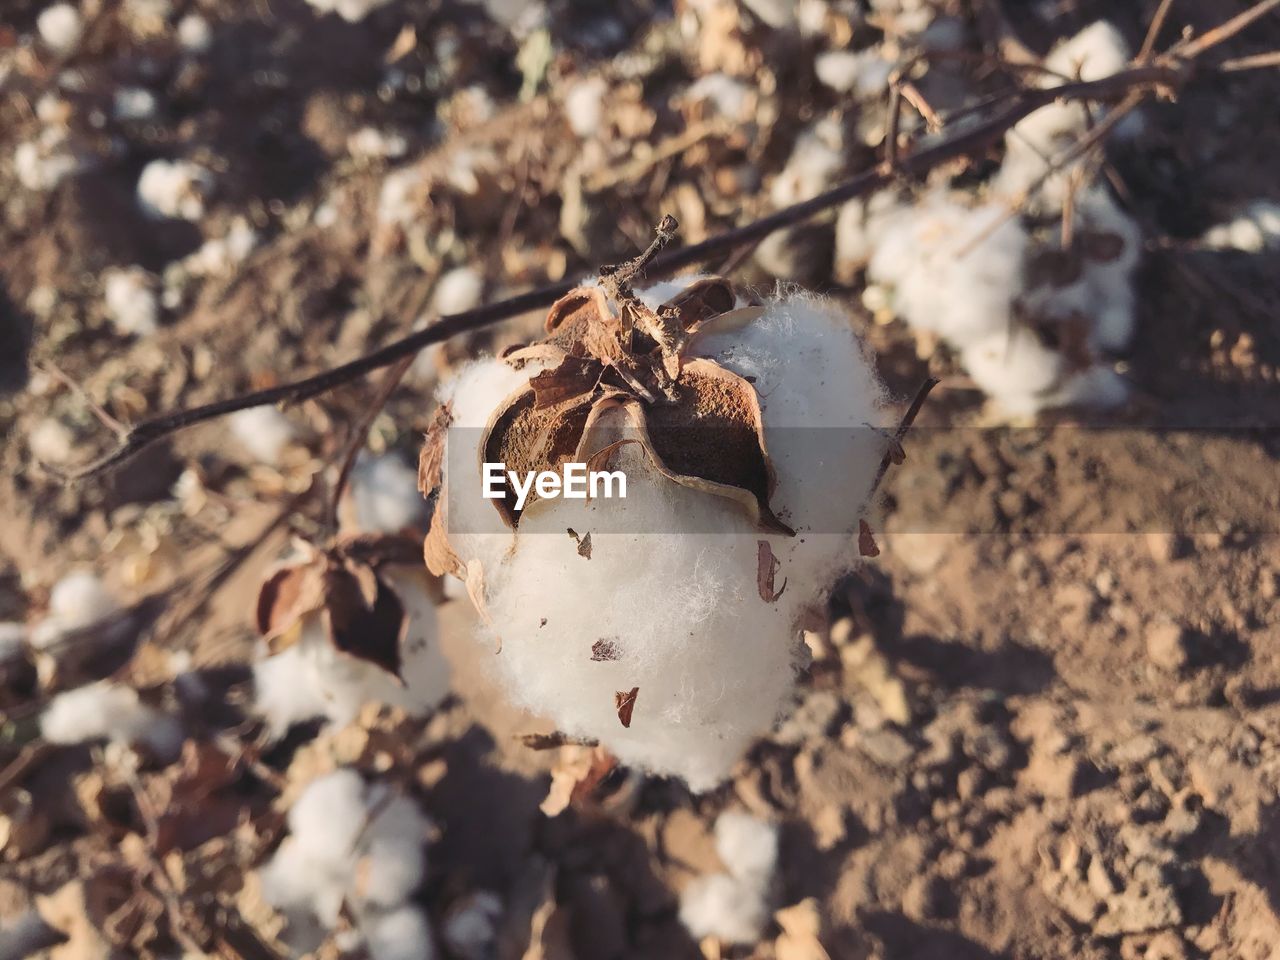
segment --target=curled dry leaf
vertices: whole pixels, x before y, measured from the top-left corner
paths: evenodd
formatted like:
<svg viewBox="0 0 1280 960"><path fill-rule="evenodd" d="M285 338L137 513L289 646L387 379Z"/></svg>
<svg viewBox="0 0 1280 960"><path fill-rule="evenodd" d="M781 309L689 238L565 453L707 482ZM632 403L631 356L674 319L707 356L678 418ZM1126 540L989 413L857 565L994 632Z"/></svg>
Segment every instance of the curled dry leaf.
<svg viewBox="0 0 1280 960"><path fill-rule="evenodd" d="M781 564L773 553L768 540L758 540L757 586L759 595L764 602L772 603L781 597L787 586L787 581L785 577L782 586L775 591L774 584L776 573Z"/></svg>
<svg viewBox="0 0 1280 960"><path fill-rule="evenodd" d="M299 641L306 618L318 615L328 638L338 652L369 662L399 679L402 646L408 627L408 618L400 598L378 571L392 563L416 563L417 547L412 541L397 536L363 536L342 540L325 550L314 549L300 562L282 567L267 577L260 590L256 607L257 628L275 654Z"/></svg>
<svg viewBox="0 0 1280 960"><path fill-rule="evenodd" d="M880 555L880 550L869 525L865 519L859 519L858 545L860 555L864 557L873 558Z"/></svg>
<svg viewBox="0 0 1280 960"><path fill-rule="evenodd" d="M620 722L624 728L629 728L631 723L639 688L634 686L630 691L619 691L615 693L615 704Z"/></svg>

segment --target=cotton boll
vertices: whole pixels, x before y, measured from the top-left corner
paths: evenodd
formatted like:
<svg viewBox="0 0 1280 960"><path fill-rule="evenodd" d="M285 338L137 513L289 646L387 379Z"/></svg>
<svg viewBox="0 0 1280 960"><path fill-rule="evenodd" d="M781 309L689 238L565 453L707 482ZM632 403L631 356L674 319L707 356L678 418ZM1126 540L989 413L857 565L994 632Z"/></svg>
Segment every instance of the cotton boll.
<svg viewBox="0 0 1280 960"><path fill-rule="evenodd" d="M380 811L369 824L364 842L363 854L357 866L354 883L356 895L363 903L386 908L402 904L421 883L426 871L426 859L424 847L431 824L411 800L403 796L395 796L388 800L383 799L371 788L369 808Z"/></svg>
<svg viewBox="0 0 1280 960"><path fill-rule="evenodd" d="M851 200L840 208L836 222L834 275L843 283L851 282L857 272L867 265L888 223L901 208L895 193L888 191L880 191L868 197Z"/></svg>
<svg viewBox="0 0 1280 960"><path fill-rule="evenodd" d="M1087 27L1073 37L1057 45L1044 60L1046 68L1064 76L1089 81L1098 80L1119 72L1127 66L1131 56L1129 46L1117 29L1109 22L1100 20Z"/></svg>
<svg viewBox="0 0 1280 960"><path fill-rule="evenodd" d="M310 665L301 645L296 645L279 654L262 659L253 665L255 710L265 718L268 736L273 740L283 737L292 725L308 721L326 714L327 704L320 686L308 679Z"/></svg>
<svg viewBox="0 0 1280 960"><path fill-rule="evenodd" d="M891 217L881 229L880 237L866 272L870 281L893 287L895 311L914 328L933 331L960 346L988 336L1007 325L1012 302L1022 289L1024 259L1029 242L1024 228L999 204L970 207L944 193L935 192L922 197L917 205Z"/></svg>
<svg viewBox="0 0 1280 960"><path fill-rule="evenodd" d="M1103 349L1116 351L1126 348L1132 339L1135 321L1136 297L1133 285L1134 275L1140 260L1142 247L1142 233L1137 223L1120 208L1105 189L1096 187L1082 193L1076 204L1081 228L1120 242L1118 254L1113 259L1086 259L1085 279L1089 286L1095 303L1093 315L1093 341Z"/></svg>
<svg viewBox="0 0 1280 960"><path fill-rule="evenodd" d="M1280 203L1266 199L1257 199L1247 204L1233 219L1214 226L1203 236L1201 243L1211 249L1233 249L1256 254L1268 249L1280 248Z"/></svg>
<svg viewBox="0 0 1280 960"><path fill-rule="evenodd" d="M397 909L371 917L363 926L370 960L433 960L436 953L429 922L424 912L416 906L404 906Z"/></svg>
<svg viewBox="0 0 1280 960"><path fill-rule="evenodd" d="M442 936L449 952L465 960L484 960L491 956L498 934L498 924L504 912L501 898L497 894L487 891L479 891L449 905L443 921Z"/></svg>
<svg viewBox="0 0 1280 960"><path fill-rule="evenodd" d="M289 810L287 820L291 833L308 857L318 862L335 864L346 862L366 825L366 783L356 770L341 768L310 782Z"/></svg>
<svg viewBox="0 0 1280 960"><path fill-rule="evenodd" d="M806 604L856 559L852 537L883 450L883 440L864 426L877 420L882 391L846 316L816 300L793 297L769 301L762 317L731 333L701 335L692 351L754 380L778 481L772 504L800 536L768 538L791 586L774 604L762 601L757 592L758 542L765 537L738 504L666 481L635 445L621 447L611 465L629 476L625 500L541 500L523 514L518 537L495 525L494 505L478 496L478 476L448 477L448 464L479 463L479 432L494 408L538 370L531 365L518 373L496 360L464 368L442 399L453 401L454 425L449 444L472 444L471 449L451 449L445 464L450 541L462 559L483 564L489 643L503 643L495 665L517 702L549 717L569 735L597 738L623 762L640 769L683 777L697 792L719 784L751 742L770 727L787 699L797 662L796 621ZM640 688L630 729L618 723L614 692ZM592 559L581 558L565 529L592 532ZM592 660L593 644L607 637L618 659ZM664 286L646 296L659 299L674 287Z"/></svg>
<svg viewBox="0 0 1280 960"><path fill-rule="evenodd" d="M726 811L718 817L714 828L717 853L731 876L743 881L754 881L764 888L771 882L778 856L778 832L776 826L745 813L736 811Z"/></svg>
<svg viewBox="0 0 1280 960"><path fill-rule="evenodd" d="M784 207L811 198L826 189L838 176L845 164L843 133L839 123L833 118L824 118L805 130L798 138L786 165L775 177L770 189L770 198L775 207Z"/></svg>
<svg viewBox="0 0 1280 960"><path fill-rule="evenodd" d="M15 148L13 158L15 173L23 187L32 191L51 191L64 180L82 169L84 163L71 149L65 130L59 127L50 126L43 129L35 140L19 143Z"/></svg>
<svg viewBox="0 0 1280 960"><path fill-rule="evenodd" d="M50 593L48 616L64 633L89 627L115 615L120 609L119 603L98 577L90 571L81 570L67 574L54 585Z"/></svg>
<svg viewBox="0 0 1280 960"><path fill-rule="evenodd" d="M226 420L236 441L257 461L272 465L278 464L285 448L295 440L297 432L291 421L275 407L260 406L234 412Z"/></svg>
<svg viewBox="0 0 1280 960"><path fill-rule="evenodd" d="M418 488L417 471L406 463L398 454L391 453L380 456L360 456L351 472L350 487L357 528L363 531L393 533L421 524L425 515L425 502Z"/></svg>
<svg viewBox="0 0 1280 960"><path fill-rule="evenodd" d="M224 274L245 260L258 244L259 236L244 217L238 215L232 221L225 235L207 240L197 250L182 261L183 266L188 274L194 276L216 276Z"/></svg>
<svg viewBox="0 0 1280 960"><path fill-rule="evenodd" d="M353 157L365 159L384 159L401 157L408 151L408 143L402 135L382 132L372 127L364 127L351 135L347 141L347 150Z"/></svg>
<svg viewBox="0 0 1280 960"><path fill-rule="evenodd" d="M355 23L362 20L373 11L387 5L391 0L306 0L319 14L336 13L349 23Z"/></svg>
<svg viewBox="0 0 1280 960"><path fill-rule="evenodd" d="M483 295L484 281L481 271L471 266L461 266L450 270L440 276L432 292L432 309L435 314L445 316L469 311L479 306Z"/></svg>
<svg viewBox="0 0 1280 960"><path fill-rule="evenodd" d="M105 270L103 277L104 300L108 318L117 332L127 336L144 336L156 332L159 314L159 304L150 274L138 267Z"/></svg>
<svg viewBox="0 0 1280 960"><path fill-rule="evenodd" d="M213 187L213 176L207 169L189 161L156 159L148 163L141 173L137 187L137 196L142 209L148 216L158 219L171 218L196 221L203 217L205 200Z"/></svg>
<svg viewBox="0 0 1280 960"><path fill-rule="evenodd" d="M750 883L745 883L725 874L714 874L694 879L680 895L679 919L696 940L713 937L730 944L752 944L760 939L770 919L770 912L766 901L757 887Z"/></svg>
<svg viewBox="0 0 1280 960"><path fill-rule="evenodd" d="M594 138L601 130L603 122L603 98L607 90L607 82L601 76L592 76L574 83L566 94L564 102L564 112L570 127L577 136L584 139Z"/></svg>
<svg viewBox="0 0 1280 960"><path fill-rule="evenodd" d="M390 226L402 226L411 222L419 210L419 206L415 201L415 196L427 178L420 166L409 166L389 173L384 179L379 194L377 217L379 224Z"/></svg>
<svg viewBox="0 0 1280 960"><path fill-rule="evenodd" d="M143 744L153 751L160 760L173 760L180 750L183 737L181 729L176 720L142 703L136 691L107 681L99 682L57 695L45 709L40 718L41 733L48 742L63 744L108 740L122 745Z"/></svg>
<svg viewBox="0 0 1280 960"><path fill-rule="evenodd" d="M157 108L156 96L150 91L141 87L122 87L116 91L113 97L113 111L117 119L125 121L137 121L153 117Z"/></svg>
<svg viewBox="0 0 1280 960"><path fill-rule="evenodd" d="M680 100L687 104L701 104L709 115L737 122L746 120L755 101L753 90L741 81L723 73L708 73L700 77L680 95Z"/></svg>
<svg viewBox="0 0 1280 960"><path fill-rule="evenodd" d="M857 100L868 100L884 94L895 63L884 57L878 49L872 48L861 51L838 50L825 52L816 56L814 64L815 72L820 82L838 93L852 93Z"/></svg>
<svg viewBox="0 0 1280 960"><path fill-rule="evenodd" d="M37 30L42 41L52 52L61 57L69 56L77 50L83 37L84 27L83 19L78 8L69 3L56 3L44 9L37 18Z"/></svg>
<svg viewBox="0 0 1280 960"><path fill-rule="evenodd" d="M995 333L964 348L961 352L961 363L979 387L998 402L1007 412L1015 416L1032 415L1048 405L1053 391L1067 374L1066 360L1062 355L1044 346L1034 332L1021 325L1016 325L1005 331Z"/></svg>
<svg viewBox="0 0 1280 960"><path fill-rule="evenodd" d="M212 44L212 32L208 22L202 15L191 13L184 16L178 23L177 34L180 45L189 53L197 54L206 52Z"/></svg>

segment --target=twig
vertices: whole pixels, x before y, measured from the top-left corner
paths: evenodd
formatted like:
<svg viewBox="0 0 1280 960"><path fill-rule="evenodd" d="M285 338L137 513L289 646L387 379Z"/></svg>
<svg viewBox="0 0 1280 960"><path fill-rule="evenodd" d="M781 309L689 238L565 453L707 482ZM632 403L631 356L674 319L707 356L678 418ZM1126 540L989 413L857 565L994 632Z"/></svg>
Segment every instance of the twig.
<svg viewBox="0 0 1280 960"><path fill-rule="evenodd" d="M85 387L65 373L56 363L47 360L36 365L37 369L51 376L68 388L80 398L99 421L116 435L118 439L123 439L128 432L128 428L91 397Z"/></svg>
<svg viewBox="0 0 1280 960"><path fill-rule="evenodd" d="M918 389L910 405L900 421L895 433L889 440L889 444L879 466L868 494L875 493L891 465L902 462L905 456L902 449L902 442L911 428L931 391L941 381L931 376L925 380Z"/></svg>
<svg viewBox="0 0 1280 960"><path fill-rule="evenodd" d="M1215 65L1215 69L1221 72L1230 73L1261 69L1280 67L1280 51L1272 51L1272 52L1237 58L1223 61Z"/></svg>
<svg viewBox="0 0 1280 960"><path fill-rule="evenodd" d="M824 212L851 199L869 194L902 176L920 176L948 162L988 148L1027 115L1055 101L1068 99L1113 102L1154 94L1173 96L1199 72L1214 71L1213 65L1196 63L1196 56L1231 37L1280 4L1280 0L1264 0L1194 42L1185 42L1149 64L1135 65L1099 80L1068 82L1055 87L1026 89L1016 101L994 116L932 146L900 158L892 157L819 195L693 245L657 256L647 265L650 275L665 275L719 256ZM548 306L573 287L565 281L444 318L355 360L302 380L188 409L176 411L138 422L115 449L67 474L48 467L50 473L70 482L87 479L113 468L156 441L175 432L242 409L271 404L300 402L387 366L457 334L486 327L526 312Z"/></svg>
<svg viewBox="0 0 1280 960"><path fill-rule="evenodd" d="M1158 36L1166 21L1172 5L1173 0L1161 0L1161 4L1151 21L1141 49L1136 59L1137 63L1147 63L1152 59Z"/></svg>

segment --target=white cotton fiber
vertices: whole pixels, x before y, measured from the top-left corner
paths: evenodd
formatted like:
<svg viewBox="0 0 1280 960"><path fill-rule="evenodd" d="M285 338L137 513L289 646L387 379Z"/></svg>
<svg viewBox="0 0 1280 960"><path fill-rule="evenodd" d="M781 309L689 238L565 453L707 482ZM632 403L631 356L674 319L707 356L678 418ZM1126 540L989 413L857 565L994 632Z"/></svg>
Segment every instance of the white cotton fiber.
<svg viewBox="0 0 1280 960"><path fill-rule="evenodd" d="M498 934L498 924L504 913L502 900L496 893L481 890L452 903L445 915L442 926L442 937L450 953L464 960L484 960L491 956Z"/></svg>
<svg viewBox="0 0 1280 960"><path fill-rule="evenodd" d="M196 13L189 13L180 20L177 27L177 38L183 49L189 53L202 53L208 50L212 42L212 31L207 19Z"/></svg>
<svg viewBox="0 0 1280 960"><path fill-rule="evenodd" d="M750 944L759 941L770 918L767 902L752 884L740 881L726 874L717 873L695 879L680 893L679 918L687 930L697 939L712 937L729 944Z"/></svg>
<svg viewBox="0 0 1280 960"><path fill-rule="evenodd" d="M411 467L396 452L378 456L361 456L354 466L350 479L350 489L355 511L355 522L360 531L393 533L421 524L425 514L425 501L418 488L417 471Z"/></svg>
<svg viewBox="0 0 1280 960"><path fill-rule="evenodd" d="M103 290L107 317L118 332L127 336L143 336L156 332L159 315L159 303L154 287L154 281L146 271L136 267L109 269L103 273Z"/></svg>
<svg viewBox="0 0 1280 960"><path fill-rule="evenodd" d="M237 442L258 462L273 465L279 464L284 449L296 439L297 431L290 419L278 409L271 406L258 406L234 412L227 419L228 426Z"/></svg>
<svg viewBox="0 0 1280 960"><path fill-rule="evenodd" d="M968 206L956 196L935 190L919 198L916 204L888 214L888 219L872 237L874 248L867 270L869 281L894 288L894 309L911 327L934 332L960 344L998 332L1007 324L1012 302L1023 288L1024 259L1030 241L1022 225L999 204Z"/></svg>
<svg viewBox="0 0 1280 960"><path fill-rule="evenodd" d="M383 935L388 951L421 927L403 920L385 923L402 912L409 896L420 884L427 866L424 847L431 824L412 800L382 783L367 784L356 771L345 767L311 782L298 797L288 815L290 834L259 872L264 898L305 928L312 921L331 931L339 922L344 904L352 906L362 934L371 947Z"/></svg>
<svg viewBox="0 0 1280 960"><path fill-rule="evenodd" d="M576 81L569 89L564 98L564 113L571 129L579 137L585 139L594 137L600 132L604 119L603 98L609 87L603 77L593 76Z"/></svg>
<svg viewBox="0 0 1280 960"><path fill-rule="evenodd" d="M1201 241L1204 246L1211 249L1233 249L1256 254L1268 249L1280 248L1280 203L1264 198L1260 198L1250 202L1232 219L1213 227L1205 233Z"/></svg>
<svg viewBox="0 0 1280 960"><path fill-rule="evenodd" d="M70 744L106 740L123 745L143 744L163 760L172 760L178 755L183 738L181 728L175 719L141 702L135 690L104 680L55 696L40 717L41 733L51 743Z"/></svg>
<svg viewBox="0 0 1280 960"><path fill-rule="evenodd" d="M879 421L882 390L846 315L814 298L786 296L768 301L764 315L735 332L701 336L692 353L717 359L729 370L755 381L778 483L770 504L799 536L762 535L741 505L661 479L635 444L621 447L610 467L628 473L627 498L606 501L542 500L525 511L516 537L496 525L493 504L479 496L479 469L447 492L450 540L462 560L482 563L488 618L485 642L503 645L494 663L514 698L570 735L597 738L624 763L650 772L682 776L695 791L707 790L723 780L751 742L771 727L792 688L798 648L797 620L805 606L858 558L853 539L883 448L883 439L865 426ZM534 363L519 372L491 359L468 366L446 387L441 400L453 401L454 427L482 427L497 404L539 369ZM758 541L769 541L789 587L775 603L762 601L757 589ZM446 464L478 463L479 429L454 429L449 442L471 447L451 450ZM632 725L624 729L617 718L614 693L639 687ZM565 529L592 533L592 558L581 557ZM660 285L642 296L658 303L688 280ZM618 659L592 660L593 644L608 639Z"/></svg>
<svg viewBox="0 0 1280 960"><path fill-rule="evenodd" d="M1123 381L1110 370L1096 366L1081 371L1072 369L1062 354L1044 345L1034 331L1019 325L968 346L961 351L961 362L978 386L987 394L995 399L1006 413L1016 416L1030 416L1044 409L1068 405L1080 405L1104 408L1117 406L1128 397Z"/></svg>
<svg viewBox="0 0 1280 960"><path fill-rule="evenodd" d="M852 94L856 100L869 100L885 94L888 87L888 81L895 64L884 56L877 47L859 51L839 50L821 53L815 58L814 65L815 73L820 82L839 93Z"/></svg>
<svg viewBox="0 0 1280 960"><path fill-rule="evenodd" d="M137 186L137 196L143 210L147 215L157 219L171 218L196 221L203 217L206 199L213 187L213 176L207 169L190 161L157 159L147 164L140 176Z"/></svg>
<svg viewBox="0 0 1280 960"><path fill-rule="evenodd" d="M119 612L120 606L115 597L95 574L85 569L66 574L53 587L50 594L48 615L65 631L80 629L98 623Z"/></svg>
<svg viewBox="0 0 1280 960"><path fill-rule="evenodd" d="M52 191L65 179L81 170L84 164L72 149L65 130L57 126L46 126L34 140L21 142L14 148L13 161L16 174L21 185L31 191Z"/></svg>
<svg viewBox="0 0 1280 960"><path fill-rule="evenodd" d="M391 0L306 0L318 13L335 13L351 24L362 20L372 12L388 4Z"/></svg>
<svg viewBox="0 0 1280 960"><path fill-rule="evenodd" d="M1085 28L1073 37L1057 45L1046 58L1044 66L1049 70L1068 78L1078 78L1085 81L1095 81L1119 72L1127 66L1131 55L1128 45L1118 30L1109 22L1100 20Z"/></svg>
<svg viewBox="0 0 1280 960"><path fill-rule="evenodd" d="M773 205L779 208L810 199L823 191L837 179L845 164L845 148L843 130L837 119L829 117L815 123L801 133L784 168L775 177L770 188L770 198Z"/></svg>
<svg viewBox="0 0 1280 960"><path fill-rule="evenodd" d="M416 906L406 906L370 918L365 926L366 944L370 960L432 960L436 955L430 924L424 912Z"/></svg>
<svg viewBox="0 0 1280 960"><path fill-rule="evenodd" d="M432 292L432 310L438 316L445 316L469 311L480 305L483 293L484 281L482 271L472 266L459 266L448 271L440 276Z"/></svg>
<svg viewBox="0 0 1280 960"><path fill-rule="evenodd" d="M749 109L754 102L753 90L741 81L726 74L717 72L702 75L679 95L681 103L702 105L707 116L720 118L734 122L740 122L748 119Z"/></svg>
<svg viewBox="0 0 1280 960"><path fill-rule="evenodd" d="M339 726L352 722L366 703L382 703L420 714L436 707L449 690L450 667L441 650L436 610L419 572L390 570L382 574L404 605L409 624L401 650L403 686L377 666L334 650L316 613L308 616L298 643L279 654L262 659L254 665L255 708L265 718L269 737L279 738L294 724L321 717Z"/></svg>
<svg viewBox="0 0 1280 960"><path fill-rule="evenodd" d="M41 39L48 48L58 56L68 56L76 51L83 37L84 27L83 18L78 8L70 3L55 3L41 11L37 19L37 30Z"/></svg>
<svg viewBox="0 0 1280 960"><path fill-rule="evenodd" d="M744 812L736 811L725 811L718 816L714 829L717 853L730 875L744 881L753 881L765 888L770 883L777 863L778 853L778 831L776 826Z"/></svg>

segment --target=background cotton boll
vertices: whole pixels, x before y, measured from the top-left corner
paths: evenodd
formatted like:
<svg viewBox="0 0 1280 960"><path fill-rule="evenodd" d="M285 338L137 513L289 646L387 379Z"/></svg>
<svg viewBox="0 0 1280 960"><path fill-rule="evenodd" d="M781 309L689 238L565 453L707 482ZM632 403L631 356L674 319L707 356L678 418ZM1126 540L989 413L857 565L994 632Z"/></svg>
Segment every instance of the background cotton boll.
<svg viewBox="0 0 1280 960"><path fill-rule="evenodd" d="M388 912L369 917L363 925L370 960L432 960L437 955L429 922L424 912L417 906L406 905Z"/></svg>
<svg viewBox="0 0 1280 960"><path fill-rule="evenodd" d="M292 725L325 715L327 706L322 690L309 677L310 666L299 644L279 654L262 659L253 665L255 709L265 718L269 737L274 740L282 737Z"/></svg>
<svg viewBox="0 0 1280 960"><path fill-rule="evenodd" d="M440 276L432 292L432 310L436 315L445 316L465 312L479 306L483 295L484 281L481 271L474 267L465 265L449 270Z"/></svg>
<svg viewBox="0 0 1280 960"><path fill-rule="evenodd" d="M156 219L171 218L195 221L203 217L206 196L213 190L213 176L207 169L189 161L156 159L148 163L141 173L137 187L139 203L146 214Z"/></svg>
<svg viewBox="0 0 1280 960"><path fill-rule="evenodd" d="M273 465L278 464L285 447L294 441L297 432L291 421L275 407L261 406L234 412L227 419L228 425L237 442L257 461Z"/></svg>
<svg viewBox="0 0 1280 960"><path fill-rule="evenodd" d="M143 744L160 759L166 761L174 759L180 750L183 737L180 725L172 718L142 703L136 691L107 681L102 681L57 695L41 715L40 724L43 737L52 743L67 744L106 740L124 745Z"/></svg>
<svg viewBox="0 0 1280 960"><path fill-rule="evenodd" d="M287 820L291 833L309 857L319 862L334 863L345 862L365 827L366 815L366 783L355 770L342 768L318 778L306 786L289 810Z"/></svg>
<svg viewBox="0 0 1280 960"><path fill-rule="evenodd" d="M1074 36L1056 46L1045 59L1045 66L1050 70L1070 78L1077 77L1086 81L1098 80L1123 70L1130 60L1131 53L1127 43L1117 29L1109 21L1099 20L1087 27ZM1044 85L1053 86L1062 81L1050 79Z"/></svg>
<svg viewBox="0 0 1280 960"><path fill-rule="evenodd" d="M356 527L363 531L392 533L422 524L425 514L425 501L417 486L417 473L397 452L378 456L361 455L353 468L350 481L350 493Z"/></svg>
<svg viewBox="0 0 1280 960"><path fill-rule="evenodd" d="M115 92L113 99L113 111L117 119L125 121L135 121L152 117L156 111L157 103L155 95L150 91L141 87L122 87Z"/></svg>
<svg viewBox="0 0 1280 960"><path fill-rule="evenodd" d="M337 14L349 23L355 23L361 21L370 13L386 5L391 0L306 0L320 14L333 12Z"/></svg>
<svg viewBox="0 0 1280 960"><path fill-rule="evenodd" d="M103 280L105 306L108 318L119 333L126 335L146 335L156 332L159 314L159 303L154 288L152 278L140 267L106 270Z"/></svg>
<svg viewBox="0 0 1280 960"><path fill-rule="evenodd" d="M845 149L843 131L838 121L832 118L824 118L801 133L784 168L775 177L770 188L770 199L774 206L781 208L810 198L821 192L835 180L845 165Z"/></svg>
<svg viewBox="0 0 1280 960"><path fill-rule="evenodd" d="M442 936L449 951L463 960L487 960L491 955L498 933L498 923L502 918L504 910L501 898L496 894L489 891L478 891L451 904L444 917L442 929Z"/></svg>
<svg viewBox="0 0 1280 960"><path fill-rule="evenodd" d="M41 39L48 48L58 56L67 56L75 52L78 48L83 37L84 26L82 15L77 7L69 3L58 3L45 8L37 17L37 30Z"/></svg>
<svg viewBox="0 0 1280 960"><path fill-rule="evenodd" d="M1251 253L1259 253L1266 249L1280 248L1280 203L1266 199L1257 199L1246 205L1233 219L1214 226L1204 234L1201 243L1210 249L1234 249Z"/></svg>
<svg viewBox="0 0 1280 960"><path fill-rule="evenodd" d="M716 873L693 880L680 895L679 919L696 940L711 936L730 944L750 944L758 941L770 919L768 904L760 891L752 884L742 882L726 874Z"/></svg>
<svg viewBox="0 0 1280 960"><path fill-rule="evenodd" d="M778 832L776 826L744 812L726 811L717 818L714 830L717 853L730 875L742 880L753 880L765 888L771 882L778 856Z"/></svg>
<svg viewBox="0 0 1280 960"><path fill-rule="evenodd" d="M889 221L904 210L893 191L882 191L865 198L857 198L843 205L837 215L835 241L835 276L840 282L847 283L852 281L857 272L867 265Z"/></svg>
<svg viewBox="0 0 1280 960"><path fill-rule="evenodd" d="M63 631L77 630L99 623L119 612L121 606L99 577L90 571L80 570L67 574L55 583L50 593L48 615Z"/></svg>
<svg viewBox="0 0 1280 960"><path fill-rule="evenodd" d="M884 94L894 63L882 56L879 50L873 48L861 51L838 50L821 53L815 58L814 65L815 73L820 82L839 93L852 93L857 100L865 100Z"/></svg>
<svg viewBox="0 0 1280 960"><path fill-rule="evenodd" d="M893 287L895 311L914 328L933 331L961 345L998 331L1007 325L1012 301L1022 289L1024 259L1029 240L1022 226L998 203L969 208L943 194L933 194L921 199L916 207L888 222L868 266L868 280Z"/></svg>
<svg viewBox="0 0 1280 960"><path fill-rule="evenodd" d="M700 77L679 96L681 101L688 104L702 104L712 115L733 121L747 120L749 108L754 101L753 91L743 82L724 73L710 73Z"/></svg>
<svg viewBox="0 0 1280 960"><path fill-rule="evenodd" d="M578 137L585 139L594 137L600 132L603 120L603 97L608 88L605 80L597 75L579 81L573 85L565 95L564 106L565 115L570 127Z"/></svg>
<svg viewBox="0 0 1280 960"><path fill-rule="evenodd" d="M35 140L18 144L14 151L14 167L20 183L30 191L49 191L57 187L61 182L81 169L83 163L70 148L65 130L57 127L45 127Z"/></svg>
<svg viewBox="0 0 1280 960"><path fill-rule="evenodd" d="M1021 325L1014 326L972 344L961 350L961 363L981 389L1013 414L1035 413L1045 405L1046 394L1060 382L1066 371L1066 363L1062 355L1045 347L1034 332Z"/></svg>
<svg viewBox="0 0 1280 960"><path fill-rule="evenodd" d="M393 907L405 901L420 884L426 871L426 858L424 850L431 824L411 799L402 795L387 797L388 786L377 784L370 788L367 804L370 811L378 811L364 832L362 855L356 869L354 884L356 895L365 903L385 907Z"/></svg>
<svg viewBox="0 0 1280 960"><path fill-rule="evenodd" d="M189 13L179 21L177 31L178 40L184 50L190 53L202 53L208 50L212 42L212 31L208 22L203 16L195 13Z"/></svg>

